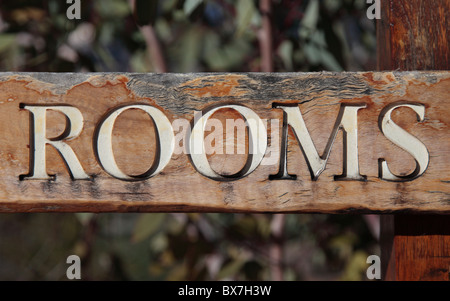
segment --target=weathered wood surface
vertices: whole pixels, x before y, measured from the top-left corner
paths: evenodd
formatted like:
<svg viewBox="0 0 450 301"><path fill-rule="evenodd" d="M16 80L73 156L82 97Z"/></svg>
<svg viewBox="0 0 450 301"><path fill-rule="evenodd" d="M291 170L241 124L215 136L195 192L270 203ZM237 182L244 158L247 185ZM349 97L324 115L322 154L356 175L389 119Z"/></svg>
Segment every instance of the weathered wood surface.
<svg viewBox="0 0 450 301"><path fill-rule="evenodd" d="M92 74L0 73L0 212L150 212L173 211L229 212L280 212L373 213L405 212L450 213L450 167L449 110L450 72L395 72L364 73L214 74ZM202 111L212 106L231 104L246 106L258 114L261 119L278 119L282 125L283 110L272 107L273 103L297 105L300 110L318 153L322 154L328 142L338 115L341 104L365 104L366 108L358 111L358 148L360 174L367 176L365 181L352 180L336 181L334 177L343 173L343 133L339 131L325 169L316 181L312 181L305 159L291 127L288 132L288 173L297 175L296 180L270 180L269 175L278 174L280 143L269 142L266 157L274 156L270 164L261 164L248 176L235 180L219 181L205 177L196 170L186 153L173 154L167 166L156 176L140 181L125 181L114 178L103 170L96 157L93 145L95 129L108 112L122 105L137 103L152 105L162 111L171 122L181 118L192 121L195 111ZM25 105L68 105L78 108L83 115L84 123L81 134L67 143L77 156L90 180L73 180L63 160L53 146L46 146L47 173L56 175L55 180L35 180L24 178L30 171L30 126L33 122ZM142 174L149 169L157 152L154 126L149 116L138 110L128 110L118 117L113 132L113 152L118 165L125 174ZM415 162L412 156L388 140L379 129L379 115L390 103L422 103L425 107L425 120L419 123L415 112L408 108L399 108L391 114L394 122L416 137L427 147L430 158L428 167L424 174L414 180L403 182L386 181L379 178L378 159L385 158L392 172L399 175L409 174L414 170ZM207 157L213 170L221 174L233 174L244 167L247 154L218 154ZM66 124L64 115L48 110L46 138L56 137L65 131ZM225 109L214 114L217 119L242 118L235 110ZM273 131L281 134L280 127L272 126L268 130L269 141ZM233 144L236 139L222 144Z"/></svg>
<svg viewBox="0 0 450 301"><path fill-rule="evenodd" d="M377 29L378 61L379 70L450 70L450 45L449 40L450 20L448 14L450 10L450 0L429 1L425 0L389 0L381 2L381 19L377 21ZM381 260L383 268L383 279L388 280L412 281L425 280L450 280L450 216L424 215L397 215L382 215L381 220ZM422 199L426 202L427 198Z"/></svg>
<svg viewBox="0 0 450 301"><path fill-rule="evenodd" d="M447 70L450 63L450 44L448 38L450 35L450 20L449 16L450 6L450 0L386 0L381 2L381 18L377 22L377 50L379 70L399 70L403 71L414 70Z"/></svg>

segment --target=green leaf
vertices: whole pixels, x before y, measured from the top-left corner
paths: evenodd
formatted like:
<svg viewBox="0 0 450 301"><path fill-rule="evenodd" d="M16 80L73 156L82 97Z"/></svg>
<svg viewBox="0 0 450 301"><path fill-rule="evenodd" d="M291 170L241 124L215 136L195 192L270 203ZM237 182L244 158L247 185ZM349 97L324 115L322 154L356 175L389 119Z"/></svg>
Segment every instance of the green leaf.
<svg viewBox="0 0 450 301"><path fill-rule="evenodd" d="M199 61L199 55L201 52L202 40L203 34L201 29L192 26L186 30L183 36L177 43L177 47L174 48L171 54L177 61L175 71L180 72L194 72L197 70Z"/></svg>
<svg viewBox="0 0 450 301"><path fill-rule="evenodd" d="M75 213L75 215L79 221L83 226L86 226L92 218L95 215L92 213Z"/></svg>
<svg viewBox="0 0 450 301"><path fill-rule="evenodd" d="M293 69L293 48L294 48L293 44L290 40L286 40L281 43L281 44L278 49L278 54L282 60L287 71L292 71Z"/></svg>
<svg viewBox="0 0 450 301"><path fill-rule="evenodd" d="M357 241L357 239L354 233L345 233L338 236L337 236L330 240L329 245L330 249L337 255L339 259L341 259L345 260L351 256L353 251L353 247Z"/></svg>
<svg viewBox="0 0 450 301"><path fill-rule="evenodd" d="M165 280L168 281L177 281L186 280L188 273L188 269L185 263L184 263L180 265L175 265L169 272Z"/></svg>
<svg viewBox="0 0 450 301"><path fill-rule="evenodd" d="M244 266L245 262L244 260L233 260L233 261L229 263L221 269L217 276L217 279L225 279L237 274L241 269Z"/></svg>
<svg viewBox="0 0 450 301"><path fill-rule="evenodd" d="M168 247L168 240L166 235L160 232L151 239L150 246L151 250L155 253L161 252L165 251Z"/></svg>
<svg viewBox="0 0 450 301"><path fill-rule="evenodd" d="M120 19L129 16L131 8L127 1L117 0L97 0L94 4L97 11L102 18L113 19ZM152 0L147 2L153 2ZM139 2L139 0L136 1Z"/></svg>
<svg viewBox="0 0 450 301"><path fill-rule="evenodd" d="M250 24L256 12L257 11L253 1L249 0L239 0L237 4L237 20L236 37L240 37Z"/></svg>
<svg viewBox="0 0 450 301"><path fill-rule="evenodd" d="M299 32L300 37L304 39L308 37L316 28L319 17L319 1L317 0L311 0L308 5L306 9L305 14L302 20L301 25Z"/></svg>
<svg viewBox="0 0 450 301"><path fill-rule="evenodd" d="M186 0L184 3L183 9L186 15L188 16L204 1L202 0Z"/></svg>
<svg viewBox="0 0 450 301"><path fill-rule="evenodd" d="M365 272L369 266L366 262L368 255L367 253L361 250L357 250L357 251L353 253L347 264L343 273L340 280L345 281L357 281L364 280Z"/></svg>
<svg viewBox="0 0 450 301"><path fill-rule="evenodd" d="M14 34L0 34L0 53L5 51L7 50L15 44L16 39L16 35Z"/></svg>
<svg viewBox="0 0 450 301"><path fill-rule="evenodd" d="M324 3L324 7L326 7L328 11L332 14L336 13L342 6L342 0L325 0ZM364 1L366 0L362 0Z"/></svg>
<svg viewBox="0 0 450 301"><path fill-rule="evenodd" d="M231 41L230 43L223 45L220 40L215 34L210 34L204 37L205 44L204 51L203 50L205 60L209 68L213 71L230 71L235 68L239 66L249 54L251 50L250 42L244 39L240 39L238 38Z"/></svg>
<svg viewBox="0 0 450 301"><path fill-rule="evenodd" d="M327 45L323 31L315 31L311 36L310 42L304 45L304 50L307 60L308 58L309 63L313 65L317 65L321 64L326 70L331 71L342 71L343 69L332 53L327 50Z"/></svg>
<svg viewBox="0 0 450 301"><path fill-rule="evenodd" d="M176 9L176 7L178 0L163 0L165 1L161 1L161 9L164 13L172 11Z"/></svg>
<svg viewBox="0 0 450 301"><path fill-rule="evenodd" d="M147 238L159 230L161 225L165 219L166 215L165 213L157 213L153 214L144 214L139 217L136 224L132 237L132 241L136 243L141 241Z"/></svg>
<svg viewBox="0 0 450 301"><path fill-rule="evenodd" d="M161 18L162 19L158 19L154 26L158 37L159 37L161 41L168 43L172 40L172 33L170 25L165 19Z"/></svg>
<svg viewBox="0 0 450 301"><path fill-rule="evenodd" d="M310 64L315 65L319 64L321 60L320 53L320 49L315 45L311 43L307 43L309 44L305 44L303 48L305 55L307 59Z"/></svg>
<svg viewBox="0 0 450 301"><path fill-rule="evenodd" d="M270 220L264 216L260 216L255 218L256 222L256 227L258 231L258 234L265 239L267 239L270 237L271 233Z"/></svg>
<svg viewBox="0 0 450 301"><path fill-rule="evenodd" d="M327 43L325 38L325 34L324 31L320 30L316 30L315 32L311 34L310 39L311 43L313 43L318 46L323 47L327 47Z"/></svg>

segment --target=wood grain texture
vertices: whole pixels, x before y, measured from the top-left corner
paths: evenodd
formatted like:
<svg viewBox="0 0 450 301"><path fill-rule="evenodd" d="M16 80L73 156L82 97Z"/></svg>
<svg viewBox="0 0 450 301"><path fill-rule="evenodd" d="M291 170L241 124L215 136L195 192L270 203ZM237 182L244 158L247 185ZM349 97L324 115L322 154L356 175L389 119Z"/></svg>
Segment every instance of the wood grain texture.
<svg viewBox="0 0 450 301"><path fill-rule="evenodd" d="M450 281L450 237L448 228L449 222L449 216L439 215L440 216L430 215L399 215L391 216L382 216L382 247L386 253L382 258L383 267L385 280L414 281Z"/></svg>
<svg viewBox="0 0 450 301"><path fill-rule="evenodd" d="M450 0L427 1L423 0L390 0L381 2L382 15L377 25L378 62L379 70L450 70L449 32L450 26L449 16L450 6ZM385 215L381 217L381 243L383 274L384 280L450 280L450 217L433 215L397 215Z"/></svg>
<svg viewBox="0 0 450 301"><path fill-rule="evenodd" d="M405 71L412 70L448 70L450 63L450 44L448 38L450 34L450 20L449 16L450 6L450 0L435 0L431 1L421 0L388 0L382 1L381 10L381 18L377 23L378 63L378 70L382 71L397 70Z"/></svg>
<svg viewBox="0 0 450 301"><path fill-rule="evenodd" d="M449 109L450 72L367 72L363 73L284 73L182 74L90 74L4 73L0 75L0 212L152 212L173 211L228 212L287 212L366 213L414 212L450 214ZM263 119L283 119L282 110L271 107L274 102L298 105L319 154L324 151L342 104L366 103L367 107L358 112L359 157L360 173L367 176L367 181L335 181L333 176L342 174L343 158L342 132L339 132L325 170L316 181L312 181L307 165L292 129L288 133L288 172L297 175L297 180L269 180L269 175L278 173L278 156L273 164L261 165L251 174L239 180L223 182L204 177L194 168L186 154L175 154L161 173L147 180L131 182L118 180L105 172L96 160L93 148L94 129L106 114L122 104L143 103L157 107L172 121L182 118L192 122L195 113L214 105L229 103L243 105L253 110ZM67 142L73 149L91 180L72 180L61 157L53 147L47 146L47 171L57 176L54 181L20 180L19 176L29 173L30 141L30 112L20 108L19 103L30 105L36 104L69 105L79 108L84 118L84 128L79 137ZM393 172L400 174L409 174L414 167L414 158L385 138L378 128L378 115L387 104L404 101L425 104L425 121L418 123L414 112L406 108L397 109L393 115L393 121L425 143L430 154L430 163L424 175L410 182L388 182L378 178L378 158L386 158ZM145 172L152 164L156 151L152 120L141 111L129 110L118 118L113 133L114 153L119 166L127 174L139 174ZM241 169L248 155L243 154L223 155L209 155L209 161L216 172L230 174ZM65 119L60 113L48 111L47 137L56 137L65 130ZM217 112L217 119L240 118L232 109ZM268 156L278 154L279 146L269 142ZM267 136L271 137L271 131L280 133L280 127L271 127Z"/></svg>

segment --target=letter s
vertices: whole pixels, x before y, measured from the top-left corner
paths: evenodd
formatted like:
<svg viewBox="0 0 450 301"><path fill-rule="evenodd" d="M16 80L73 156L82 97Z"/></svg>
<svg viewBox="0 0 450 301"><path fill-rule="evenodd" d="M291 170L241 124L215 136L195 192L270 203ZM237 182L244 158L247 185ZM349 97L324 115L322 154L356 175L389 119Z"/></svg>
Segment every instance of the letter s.
<svg viewBox="0 0 450 301"><path fill-rule="evenodd" d="M425 113L425 106L421 104L405 103L396 103L391 105L390 105L383 109L379 117L379 123L380 129L386 138L412 155L416 163L416 167L414 171L408 175L402 176L394 175L389 169L386 161L382 158L379 159L379 177L384 180L397 182L408 181L415 179L422 175L427 169L429 162L429 153L425 145L421 141L398 126L391 118L391 113L396 109L400 107L407 107L413 109L416 113L419 121L423 121Z"/></svg>

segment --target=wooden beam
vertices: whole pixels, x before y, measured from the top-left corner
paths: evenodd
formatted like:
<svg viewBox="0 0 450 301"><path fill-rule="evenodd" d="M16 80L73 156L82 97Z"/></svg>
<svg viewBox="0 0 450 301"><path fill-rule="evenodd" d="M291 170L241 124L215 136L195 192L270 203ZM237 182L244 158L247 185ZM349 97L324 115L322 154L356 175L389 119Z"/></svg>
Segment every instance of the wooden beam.
<svg viewBox="0 0 450 301"><path fill-rule="evenodd" d="M400 70L404 71L421 70L449 70L450 62L450 44L448 38L450 34L450 18L447 16L450 9L450 1L446 0L436 0L432 1L420 0L387 0L381 2L381 18L377 24L378 70Z"/></svg>
<svg viewBox="0 0 450 301"><path fill-rule="evenodd" d="M450 24L448 14L450 7L450 1L446 0L429 1L421 0L382 1L382 11L381 18L378 22L377 38L378 42L378 60L379 70L450 70L449 32ZM405 215L398 214L381 216L381 236L383 275L384 280L450 280L450 217L435 215ZM427 197L422 200L427 203Z"/></svg>
<svg viewBox="0 0 450 301"><path fill-rule="evenodd" d="M253 73L213 74L102 74L0 73L0 212L158 212L165 211L370 213L411 212L450 214L449 111L450 72L433 72L290 73L286 74ZM253 126L241 132L232 126L235 120L243 120L243 115ZM192 146L204 141L205 149L199 148L199 152L188 152L180 144L190 142ZM203 133L199 115L209 116L206 126L213 126ZM247 155L250 145L255 146L252 156ZM193 136L181 131L192 127ZM385 159L384 178L379 175ZM213 154L202 154L214 150Z"/></svg>

